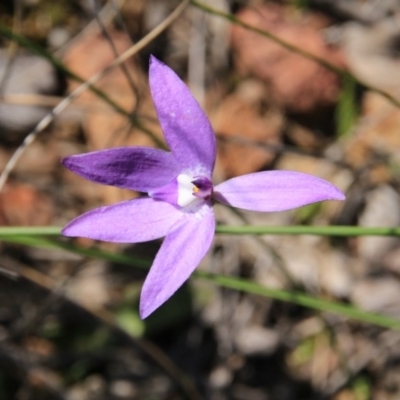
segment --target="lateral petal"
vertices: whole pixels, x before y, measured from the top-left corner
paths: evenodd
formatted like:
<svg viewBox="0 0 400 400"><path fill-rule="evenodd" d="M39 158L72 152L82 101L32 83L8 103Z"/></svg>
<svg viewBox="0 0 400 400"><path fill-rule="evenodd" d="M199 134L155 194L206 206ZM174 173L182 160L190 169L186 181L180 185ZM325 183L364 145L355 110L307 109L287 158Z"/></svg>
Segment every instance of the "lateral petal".
<svg viewBox="0 0 400 400"><path fill-rule="evenodd" d="M202 167L203 171L200 170L197 174L201 175L203 174L210 178L214 168L216 153L216 141L214 132L208 119L198 103L194 98L185 84L172 70L163 63L151 56L150 62L149 79L150 87L152 96L160 123L162 127L165 137L167 143L175 157L185 170L183 172L193 171L196 168Z"/></svg>
<svg viewBox="0 0 400 400"><path fill-rule="evenodd" d="M76 218L67 224L62 231L63 236L82 237L105 241L127 243L132 243L143 242L153 240L167 235L170 229L182 216L183 213L169 203L156 201L151 198L141 198L122 202L109 206L100 207L87 212Z"/></svg>
<svg viewBox="0 0 400 400"><path fill-rule="evenodd" d="M79 175L89 180L102 184L115 186L128 189L146 192L166 184L176 177L179 173L180 167L171 153L156 149L145 147L122 147L103 150L82 154L67 157L62 160L63 165Z"/></svg>
<svg viewBox="0 0 400 400"><path fill-rule="evenodd" d="M196 213L186 213L171 230L165 239L148 274L141 291L140 308L140 314L142 319L144 319L171 297L180 286L186 281L210 248L214 236L215 226L215 219L212 209L208 204L204 204Z"/></svg>
<svg viewBox="0 0 400 400"><path fill-rule="evenodd" d="M327 200L345 200L344 194L332 184L324 180L314 176L298 172L288 171L266 171L246 175L234 178L226 181L218 185L214 188L214 199L222 203L235 207L249 210L267 212L283 211L303 206L312 203Z"/></svg>

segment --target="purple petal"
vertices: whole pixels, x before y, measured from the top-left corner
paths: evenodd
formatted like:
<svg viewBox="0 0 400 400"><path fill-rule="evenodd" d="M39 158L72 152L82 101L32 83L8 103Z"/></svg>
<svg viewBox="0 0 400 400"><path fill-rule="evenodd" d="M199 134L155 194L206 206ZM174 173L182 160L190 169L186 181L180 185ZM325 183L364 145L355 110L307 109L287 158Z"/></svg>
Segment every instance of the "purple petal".
<svg viewBox="0 0 400 400"><path fill-rule="evenodd" d="M190 92L188 88L172 70L164 64L152 56L150 60L150 68L149 77L152 96L160 123L163 129L166 141L175 157L182 166L189 171L202 166L203 170L198 172L210 177L214 168L216 153L216 144L215 135L208 119L204 112L199 105Z"/></svg>
<svg viewBox="0 0 400 400"><path fill-rule="evenodd" d="M183 213L168 203L156 201L150 198L140 198L138 199L122 202L109 206L100 207L90 211L76 218L66 225L62 231L62 235L76 237L84 237L99 240L114 242L129 243L142 242L151 240L166 236L172 226L182 217Z"/></svg>
<svg viewBox="0 0 400 400"><path fill-rule="evenodd" d="M172 154L161 150L144 147L124 147L120 148L114 148L67 157L62 160L63 165L79 175L87 179L98 183L136 190L145 192L164 185L169 182L179 174L180 167L175 160Z"/></svg>
<svg viewBox="0 0 400 400"><path fill-rule="evenodd" d="M312 203L327 200L344 200L345 197L342 192L330 183L322 179L303 173L288 171L267 171L242 176L228 180L216 186L214 190L214 199L228 205L248 210L268 212L289 210L294 208L303 206Z"/></svg>
<svg viewBox="0 0 400 400"><path fill-rule="evenodd" d="M198 265L210 247L214 236L215 224L214 215L212 209L209 205L205 204L195 213L186 213L184 216L170 232L165 239L159 251L144 283L141 294L140 307L140 316L144 319L171 297L175 292L189 277L193 271Z"/></svg>

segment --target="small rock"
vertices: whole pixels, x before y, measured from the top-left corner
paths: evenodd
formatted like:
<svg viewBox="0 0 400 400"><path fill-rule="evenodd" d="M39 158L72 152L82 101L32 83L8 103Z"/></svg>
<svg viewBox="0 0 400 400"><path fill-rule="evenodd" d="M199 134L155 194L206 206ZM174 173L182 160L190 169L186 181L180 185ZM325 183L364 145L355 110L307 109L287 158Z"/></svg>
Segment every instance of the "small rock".
<svg viewBox="0 0 400 400"><path fill-rule="evenodd" d="M387 16L391 16L395 14L398 9L398 0L380 0L377 2L374 0L314 0L313 4L328 10L332 14L339 17L340 19L353 20L363 22L366 26L372 23L380 20Z"/></svg>
<svg viewBox="0 0 400 400"><path fill-rule="evenodd" d="M125 380L117 380L110 383L110 390L111 394L119 398L124 398L131 399L137 395L137 391L136 387L132 382Z"/></svg>
<svg viewBox="0 0 400 400"><path fill-rule="evenodd" d="M346 297L350 294L353 282L349 260L342 252L332 251L324 251L322 250L319 257L320 265L319 271L320 275L320 283L323 289L336 297L342 298Z"/></svg>
<svg viewBox="0 0 400 400"><path fill-rule="evenodd" d="M386 185L382 185L371 192L367 195L365 208L359 219L359 225L363 227L377 227L381 226L392 227L400 226L400 198L396 191L390 186ZM399 243L399 239L391 237L384 237L367 236L358 238L358 251L361 257L373 262L381 260L382 256L386 255L389 250Z"/></svg>
<svg viewBox="0 0 400 400"><path fill-rule="evenodd" d="M60 48L66 44L67 44L70 39L71 41L71 35L68 31L67 29L60 27L55 27L49 32L48 39L48 45L52 48L56 49Z"/></svg>
<svg viewBox="0 0 400 400"><path fill-rule="evenodd" d="M240 352L246 355L269 355L275 350L279 343L279 336L276 331L259 326L248 326L239 330L235 336L235 343L237 347Z"/></svg>
<svg viewBox="0 0 400 400"><path fill-rule="evenodd" d="M98 399L103 398L106 390L106 383L102 376L97 374L94 374L87 377L83 382L81 381L70 388L66 396L66 400L79 400Z"/></svg>
<svg viewBox="0 0 400 400"><path fill-rule="evenodd" d="M104 306L109 300L109 296L108 283L106 275L105 265L98 261L96 261L84 269L72 279L72 282L68 285L67 292L69 296L80 304L82 304L90 309L97 309Z"/></svg>
<svg viewBox="0 0 400 400"><path fill-rule="evenodd" d="M106 383L104 379L101 375L93 374L86 378L85 383L85 385L89 393L89 397L102 395L106 388Z"/></svg>
<svg viewBox="0 0 400 400"><path fill-rule="evenodd" d="M352 302L363 310L374 312L383 312L392 315L400 315L400 283L396 280L392 278L378 278L374 279L369 279L363 280L353 285L351 297Z"/></svg>
<svg viewBox="0 0 400 400"><path fill-rule="evenodd" d="M41 57L28 54L19 54L14 60L9 71L5 86L5 94L54 94L58 89L58 82L55 70L51 64ZM16 105L0 103L0 126L2 130L0 138L10 142L20 140L20 135L15 135L15 133L25 133L31 129L49 112L48 108L40 106L24 105ZM8 52L5 50L0 50L0 80L5 74L8 62ZM6 130L11 132L14 134L7 134Z"/></svg>
<svg viewBox="0 0 400 400"><path fill-rule="evenodd" d="M397 248L387 253L383 258L382 262L384 267L393 272L400 274L400 249L398 246Z"/></svg>
<svg viewBox="0 0 400 400"><path fill-rule="evenodd" d="M399 23L393 15L374 24L350 23L345 26L343 34L343 47L349 67L353 74L364 83L396 95L400 95L400 65L398 57L398 43L397 39L400 33Z"/></svg>
<svg viewBox="0 0 400 400"><path fill-rule="evenodd" d="M231 383L233 379L233 377L232 373L227 367L223 366L218 366L210 373L209 380L210 386L218 390L218 389L222 389L228 387Z"/></svg>

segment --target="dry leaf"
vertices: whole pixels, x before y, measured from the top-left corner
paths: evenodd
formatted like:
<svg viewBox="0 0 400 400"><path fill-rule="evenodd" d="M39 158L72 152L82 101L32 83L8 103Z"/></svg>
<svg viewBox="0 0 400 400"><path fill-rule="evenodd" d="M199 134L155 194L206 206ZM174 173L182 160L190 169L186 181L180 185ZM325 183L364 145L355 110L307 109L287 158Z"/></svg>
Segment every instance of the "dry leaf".
<svg viewBox="0 0 400 400"><path fill-rule="evenodd" d="M267 84L275 101L292 112L303 113L334 104L337 99L340 88L340 82L338 76L325 68L301 55L285 49L280 45L259 34L234 25L232 29L232 46L235 51L235 65L242 74L256 76ZM330 48L325 44L321 32L314 25L323 25L323 20L319 23L309 24L311 17L302 16L298 19L290 18L284 7L270 4L266 6L243 9L237 16L243 21L250 25L270 32L285 41L299 48L338 66L343 65L343 60L339 50Z"/></svg>

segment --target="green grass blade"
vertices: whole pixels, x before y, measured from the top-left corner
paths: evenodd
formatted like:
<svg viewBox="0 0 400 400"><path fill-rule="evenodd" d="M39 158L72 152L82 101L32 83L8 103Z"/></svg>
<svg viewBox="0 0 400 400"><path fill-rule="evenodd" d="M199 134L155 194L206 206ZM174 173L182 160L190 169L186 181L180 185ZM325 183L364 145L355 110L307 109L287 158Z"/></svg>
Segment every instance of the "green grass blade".
<svg viewBox="0 0 400 400"><path fill-rule="evenodd" d="M210 281L219 286L274 299L299 305L323 312L331 312L346 317L383 327L393 329L400 330L400 320L387 316L375 313L367 312L350 305L321 299L309 295L301 292L296 292L279 289L269 288L251 281L240 278L213 274L200 271L196 271L195 276Z"/></svg>
<svg viewBox="0 0 400 400"><path fill-rule="evenodd" d="M358 115L358 109L356 99L356 93L357 87L356 82L354 78L349 76L344 76L342 79L342 86L337 105L336 110L336 115L335 115L337 127L337 133L338 137L345 136L350 133L357 119Z"/></svg>
<svg viewBox="0 0 400 400"><path fill-rule="evenodd" d="M61 227L53 226L38 227L30 226L0 226L0 238L4 236L16 236L20 235L27 236L52 236L61 234Z"/></svg>
<svg viewBox="0 0 400 400"><path fill-rule="evenodd" d="M304 225L282 226L255 226L251 225L245 226L238 226L218 225L215 233L237 235L242 234L265 235L307 235L330 236L340 236L344 237L357 236L400 236L400 227L370 227L348 226L308 226Z"/></svg>
<svg viewBox="0 0 400 400"><path fill-rule="evenodd" d="M216 233L221 234L240 235L244 234L261 235L307 235L353 237L354 236L400 236L400 227L369 227L347 226L311 226L303 225L281 226L258 226L248 225L240 226L218 225L216 228ZM9 236L58 236L61 232L61 227L52 226L40 227L3 227L0 227L0 239L4 239Z"/></svg>
<svg viewBox="0 0 400 400"><path fill-rule="evenodd" d="M0 240L5 242L35 247L59 249L71 252L89 258L96 258L125 265L148 269L151 264L150 260L146 260L140 258L102 250L93 247L89 248L78 246L72 243L47 238L38 236L10 235L0 235Z"/></svg>

